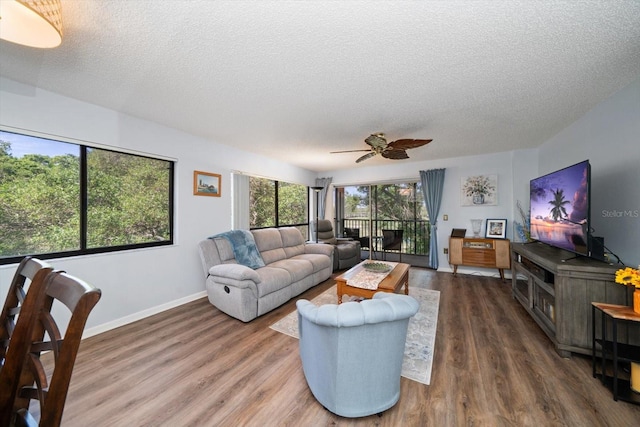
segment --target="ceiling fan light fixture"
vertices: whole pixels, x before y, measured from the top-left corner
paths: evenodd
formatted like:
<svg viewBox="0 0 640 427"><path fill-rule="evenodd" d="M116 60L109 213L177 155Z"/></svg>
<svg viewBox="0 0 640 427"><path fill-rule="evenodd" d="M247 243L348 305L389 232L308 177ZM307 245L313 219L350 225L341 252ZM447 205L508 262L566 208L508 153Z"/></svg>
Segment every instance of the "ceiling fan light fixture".
<svg viewBox="0 0 640 427"><path fill-rule="evenodd" d="M0 0L0 38L18 44L39 48L53 48L61 45L63 30L60 0Z"/></svg>

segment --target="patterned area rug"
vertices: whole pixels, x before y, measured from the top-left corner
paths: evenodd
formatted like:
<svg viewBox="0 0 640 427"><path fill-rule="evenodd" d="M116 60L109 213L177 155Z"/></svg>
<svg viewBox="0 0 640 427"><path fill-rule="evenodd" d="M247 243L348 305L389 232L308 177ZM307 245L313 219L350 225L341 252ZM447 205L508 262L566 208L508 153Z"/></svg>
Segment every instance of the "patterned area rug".
<svg viewBox="0 0 640 427"><path fill-rule="evenodd" d="M402 372L403 377L428 385L430 384L438 314L440 291L410 287L409 294L420 302L419 310L409 323ZM298 328L297 311L294 311L277 322L270 326L270 328L298 339ZM337 296L336 287L334 286L312 300L315 305L332 304L337 304ZM349 301L348 297L344 296L342 301Z"/></svg>

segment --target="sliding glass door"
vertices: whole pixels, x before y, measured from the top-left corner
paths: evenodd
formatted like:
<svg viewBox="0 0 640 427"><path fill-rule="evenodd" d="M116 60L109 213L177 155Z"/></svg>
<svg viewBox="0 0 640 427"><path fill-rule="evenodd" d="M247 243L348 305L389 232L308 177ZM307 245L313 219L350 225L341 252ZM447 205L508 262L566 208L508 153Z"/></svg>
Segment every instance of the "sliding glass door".
<svg viewBox="0 0 640 427"><path fill-rule="evenodd" d="M402 253L406 254L427 256L429 249L429 226L428 217L422 195L420 182L404 182L404 183L346 186L336 188L336 228L341 235L346 235L346 231L357 229L360 237L370 237L373 246L378 245L378 249L381 250L382 229L403 230L403 238Z"/></svg>

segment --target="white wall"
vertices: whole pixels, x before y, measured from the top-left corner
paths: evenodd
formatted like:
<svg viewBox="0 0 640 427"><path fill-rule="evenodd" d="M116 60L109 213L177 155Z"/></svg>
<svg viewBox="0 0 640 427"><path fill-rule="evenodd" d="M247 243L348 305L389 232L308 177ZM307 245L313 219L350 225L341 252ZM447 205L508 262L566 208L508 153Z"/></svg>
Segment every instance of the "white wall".
<svg viewBox="0 0 640 427"><path fill-rule="evenodd" d="M595 107L582 117L537 148L472 157L466 157L420 162L405 162L391 163L387 166L324 172L320 176L333 176L333 185L348 185L418 178L420 169L446 168L444 195L438 223L439 270L449 270L447 256L442 253L447 244L451 228L467 228L467 235L471 234L470 218L506 218L508 222L508 238L514 240L513 221L521 222L515 203L519 200L524 210L528 211L529 191L529 180L589 158L592 166L591 217L596 236L603 236L607 247L628 265L637 266L640 260L640 78ZM460 207L460 180L462 176L498 173L499 195L497 207ZM449 214L449 222L442 222L442 214ZM331 200L328 196L328 212L332 211Z"/></svg>
<svg viewBox="0 0 640 427"><path fill-rule="evenodd" d="M625 88L599 104L582 117L549 140L539 148L539 171L540 175L589 159L591 166L591 220L595 235L604 237L605 244L610 251L618 255L626 265L637 267L640 263L640 78Z"/></svg>
<svg viewBox="0 0 640 427"><path fill-rule="evenodd" d="M87 326L90 334L189 300L204 295L204 277L196 246L199 240L231 228L231 213L230 174L233 169L307 185L314 185L316 174L277 161L222 145L153 123L1 78L0 83L0 124L6 130L24 129L61 137L172 158L176 160L176 181L175 242L174 246L50 260L53 265L85 280L103 291L102 299L91 314ZM193 196L193 170L207 171L222 174L221 198ZM0 266L0 295L6 295L16 265Z"/></svg>
<svg viewBox="0 0 640 427"><path fill-rule="evenodd" d="M101 288L104 296L89 318L88 331L94 333L183 302L204 294L204 278L195 246L200 239L231 228L230 171L238 170L306 185L314 185L316 174L268 158L245 152L153 123L0 78L0 125L23 129L176 159L176 233L174 246L52 260L52 264ZM334 185L353 184L404 179L418 179L420 170L446 167L444 195L440 215L447 214L450 221L439 220L439 261L442 270L449 270L448 257L442 253L452 228L466 228L470 234L472 218L505 218L509 221L507 237L513 238L513 219L518 220L515 209L516 200L528 201L528 181L537 176L589 158L592 165L592 218L596 234L604 236L606 245L629 265L639 265L640 219L632 213L639 211L640 191L640 79L598 106L537 149L422 162L396 162L388 166L324 172L317 176L332 176ZM498 174L498 205L489 207L460 207L460 177L477 174ZM192 170L200 170L223 174L221 198L192 196ZM15 269L14 265L0 267L0 295L5 295ZM332 199L328 197L327 210L331 213Z"/></svg>

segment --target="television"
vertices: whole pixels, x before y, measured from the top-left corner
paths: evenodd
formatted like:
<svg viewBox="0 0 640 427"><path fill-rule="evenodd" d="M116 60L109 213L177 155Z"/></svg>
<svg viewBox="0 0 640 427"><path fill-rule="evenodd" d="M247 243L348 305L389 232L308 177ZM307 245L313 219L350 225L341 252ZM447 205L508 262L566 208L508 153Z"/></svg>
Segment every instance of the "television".
<svg viewBox="0 0 640 427"><path fill-rule="evenodd" d="M530 230L532 239L584 256L590 256L590 162L586 160L579 163L534 179L530 180Z"/></svg>

